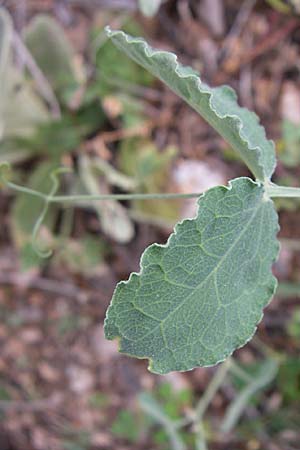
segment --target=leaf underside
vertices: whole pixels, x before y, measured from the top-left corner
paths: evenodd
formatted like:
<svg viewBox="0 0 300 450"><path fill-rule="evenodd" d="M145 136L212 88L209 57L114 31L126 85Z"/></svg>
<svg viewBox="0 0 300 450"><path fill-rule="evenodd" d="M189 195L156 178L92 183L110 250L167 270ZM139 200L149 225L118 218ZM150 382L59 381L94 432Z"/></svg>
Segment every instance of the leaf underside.
<svg viewBox="0 0 300 450"><path fill-rule="evenodd" d="M127 282L118 283L105 322L105 334L108 339L119 338L120 351L131 356L150 359L150 371L162 374L172 371L185 371L195 367L213 365L225 359L237 348L243 345L251 338L262 315L263 308L267 305L276 288L276 281L271 272L272 263L277 257L279 246L276 237L278 230L278 218L272 201L265 196L263 187L247 178L238 178L229 183L229 187L220 186L209 190L199 198L199 211L197 217L178 224L165 246L154 244L146 249L141 260L141 270L139 274L133 273Z"/></svg>
<svg viewBox="0 0 300 450"><path fill-rule="evenodd" d="M264 181L270 179L274 171L276 163L274 143L266 138L265 130L260 124L256 114L238 105L236 93L228 86L221 86L213 89L201 81L199 74L189 67L184 67L179 63L175 54L169 52L156 50L152 48L141 38L132 37L121 31L111 31L108 26L106 30L108 36L111 37L116 46L127 54L131 58L165 83L178 95L182 98L206 120L237 152L258 180Z"/></svg>

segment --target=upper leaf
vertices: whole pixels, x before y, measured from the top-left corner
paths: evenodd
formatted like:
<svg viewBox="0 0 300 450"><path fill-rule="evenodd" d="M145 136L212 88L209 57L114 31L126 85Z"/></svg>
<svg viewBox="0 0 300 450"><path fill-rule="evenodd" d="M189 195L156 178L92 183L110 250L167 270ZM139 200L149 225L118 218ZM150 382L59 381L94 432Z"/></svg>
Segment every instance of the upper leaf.
<svg viewBox="0 0 300 450"><path fill-rule="evenodd" d="M183 371L199 366L213 365L224 359L250 339L262 317L262 311L274 293L276 281L271 272L271 265L277 256L279 247L276 238L278 219L272 201L265 196L263 187L247 178L240 178L232 181L228 187L219 186L210 190L199 198L199 212L196 218L179 223L165 246L154 244L147 248L142 257L140 274L131 274L128 282L122 282L117 286L105 323L105 331L107 339L120 338L120 352L138 357L150 359L150 370L157 373L165 373L176 370Z"/></svg>
<svg viewBox="0 0 300 450"><path fill-rule="evenodd" d="M276 164L274 145L272 141L267 140L264 128L260 124L256 114L238 105L236 93L228 86L213 88L202 82L197 72L189 67L184 67L179 63L175 54L169 52L152 49L142 38L134 38L121 31L112 31L106 27L107 35L112 38L113 42L130 57L164 82L177 94L181 97L205 119L239 154L257 179L262 181L270 179L274 171Z"/></svg>

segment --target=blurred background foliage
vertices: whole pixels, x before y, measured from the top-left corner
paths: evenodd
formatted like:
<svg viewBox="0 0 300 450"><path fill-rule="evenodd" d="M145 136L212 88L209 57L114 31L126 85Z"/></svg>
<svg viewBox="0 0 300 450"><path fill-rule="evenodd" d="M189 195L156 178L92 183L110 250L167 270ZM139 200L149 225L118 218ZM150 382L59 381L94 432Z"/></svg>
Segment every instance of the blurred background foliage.
<svg viewBox="0 0 300 450"><path fill-rule="evenodd" d="M281 282L275 300L267 311L256 340L237 353L228 371L206 405L206 396L220 369L198 369L188 374L172 374L165 378L147 374L146 364L121 357L113 344L104 341L101 325L115 282L137 269L139 257L145 246L152 242L165 242L175 222L195 213L195 202L169 201L131 201L79 202L73 205L51 205L34 244L39 250L53 249L52 257L41 258L32 244L32 232L43 207L43 200L22 193L16 195L3 187L0 204L3 228L1 232L0 341L4 349L0 359L0 450L175 449L300 450L300 362L299 355L300 321L299 302L300 284L299 204L298 200L277 200L281 220L281 256L274 269ZM244 105L256 110L275 142L279 162L275 177L279 184L300 185L300 147L299 4L293 1L148 1L51 1L4 1L0 12L0 161L11 163L11 178L18 183L45 193L51 190L50 174L58 167L67 167L70 171L60 176L59 194L141 193L202 191L235 176L250 175L227 145L212 132L208 126L149 74L116 49L104 36L104 26L120 27L133 35L147 35L156 46L176 51L184 62L198 69L211 84L229 83L236 88Z"/></svg>

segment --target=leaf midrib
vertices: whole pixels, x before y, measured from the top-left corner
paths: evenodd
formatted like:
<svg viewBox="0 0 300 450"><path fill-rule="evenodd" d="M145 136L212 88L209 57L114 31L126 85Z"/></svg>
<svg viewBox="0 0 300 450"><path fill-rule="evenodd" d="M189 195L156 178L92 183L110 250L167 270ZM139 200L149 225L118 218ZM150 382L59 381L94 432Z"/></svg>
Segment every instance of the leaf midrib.
<svg viewBox="0 0 300 450"><path fill-rule="evenodd" d="M174 308L164 319L160 320L155 318L154 320L158 321L158 324L152 330L141 337L137 339L134 339L134 341L138 342L144 339L149 335L153 333L159 327L164 325L165 321L171 317L176 311L189 301L190 297L217 271L230 252L236 245L248 229L253 220L256 216L260 209L263 205L262 201L257 208L253 208L254 212L251 217L246 226L239 235L237 239L233 242L232 246L228 249L214 268L198 286L186 297L184 301ZM142 314L146 316L146 314L136 307L134 303L131 302L136 310L138 310ZM127 340L132 341L133 339L130 339L124 336ZM142 276L142 273L139 274Z"/></svg>
<svg viewBox="0 0 300 450"><path fill-rule="evenodd" d="M131 53L128 53L125 48L121 49L138 64L155 75L159 80L165 84L193 109L205 119L222 137L225 141L229 143L246 163L254 175L260 179L264 179L267 175L265 169L262 164L259 152L262 149L258 146L250 147L250 142L243 132L244 126L242 118L237 114L218 114L212 104L212 100L214 95L213 89L201 80L200 76L195 74L179 74L178 68L183 67L174 53L152 49L143 39L135 38L128 40L127 36L120 35L124 38L128 45L133 44L142 44L144 53L150 59L159 54L167 55L169 57L173 55L176 57L172 60L176 65L170 67L176 75L177 79L185 79L189 81L186 85L189 93L190 98L186 98L181 92L170 85L168 81L161 76L156 70L150 69ZM241 152L239 146L235 145L220 128L216 123L218 119L222 120L231 119L236 122L238 136L249 151L256 152L257 156L257 161L252 161L245 152ZM204 108L200 108L196 101L193 100L193 96L190 87L189 82L194 82L194 89L198 90L203 95L207 95L210 108L211 118ZM260 173L256 172L255 163L259 169ZM236 104L241 110L246 109Z"/></svg>

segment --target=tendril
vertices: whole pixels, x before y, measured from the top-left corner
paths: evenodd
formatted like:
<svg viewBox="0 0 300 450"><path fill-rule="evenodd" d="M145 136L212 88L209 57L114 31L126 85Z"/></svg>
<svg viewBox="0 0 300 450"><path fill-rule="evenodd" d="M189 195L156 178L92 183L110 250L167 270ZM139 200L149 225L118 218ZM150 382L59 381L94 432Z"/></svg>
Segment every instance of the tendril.
<svg viewBox="0 0 300 450"><path fill-rule="evenodd" d="M50 205L52 199L57 192L60 186L60 181L59 176L64 173L70 172L71 170L65 167L61 167L53 170L50 174L50 178L52 182L52 186L48 195L43 197L44 203L42 210L36 221L32 232L31 239L32 246L37 255L42 258L48 258L52 255L53 251L49 249L46 250L39 248L38 239L39 232L43 224Z"/></svg>

